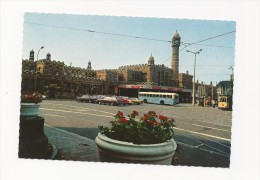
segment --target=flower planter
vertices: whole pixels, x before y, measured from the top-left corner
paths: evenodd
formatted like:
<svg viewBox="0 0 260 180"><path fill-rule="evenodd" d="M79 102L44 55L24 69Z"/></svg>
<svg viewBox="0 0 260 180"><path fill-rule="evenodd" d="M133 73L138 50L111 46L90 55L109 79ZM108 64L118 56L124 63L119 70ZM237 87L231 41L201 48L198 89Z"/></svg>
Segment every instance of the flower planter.
<svg viewBox="0 0 260 180"><path fill-rule="evenodd" d="M20 115L23 116L37 116L39 112L39 106L40 106L39 104L31 103L21 103Z"/></svg>
<svg viewBox="0 0 260 180"><path fill-rule="evenodd" d="M96 143L99 151L99 160L102 162L112 162L129 163L150 164L167 165L171 165L172 158L174 154L177 147L176 142L172 139L160 144L141 144L141 145L120 141L118 141L107 137L99 133L95 140Z"/></svg>

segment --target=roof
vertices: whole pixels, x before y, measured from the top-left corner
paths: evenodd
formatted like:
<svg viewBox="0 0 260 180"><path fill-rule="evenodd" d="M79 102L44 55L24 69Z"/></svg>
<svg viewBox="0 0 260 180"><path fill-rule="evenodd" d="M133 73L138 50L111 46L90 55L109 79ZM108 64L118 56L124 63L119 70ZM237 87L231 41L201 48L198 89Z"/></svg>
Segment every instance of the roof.
<svg viewBox="0 0 260 180"><path fill-rule="evenodd" d="M221 81L216 85L217 89L219 87L231 87L232 83L231 81Z"/></svg>

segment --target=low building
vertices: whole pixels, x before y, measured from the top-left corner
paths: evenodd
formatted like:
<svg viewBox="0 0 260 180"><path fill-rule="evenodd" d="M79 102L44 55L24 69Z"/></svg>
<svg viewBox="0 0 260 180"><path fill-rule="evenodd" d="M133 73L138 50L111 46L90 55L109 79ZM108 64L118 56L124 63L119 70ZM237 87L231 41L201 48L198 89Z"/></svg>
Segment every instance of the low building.
<svg viewBox="0 0 260 180"><path fill-rule="evenodd" d="M102 94L104 93L104 87L105 81L101 79L96 77L96 73L91 67L90 61L87 68L74 67L65 65L64 62L56 61L51 59L50 53L47 54L46 59L41 59L35 62L32 56L33 52L31 51L29 60L23 60L22 63L22 85L21 83L22 94L27 92L38 91L46 95L51 98L73 98L78 95L85 94L91 94L95 93Z"/></svg>
<svg viewBox="0 0 260 180"><path fill-rule="evenodd" d="M219 96L220 95L232 95L233 93L233 85L232 81L220 81L216 86L217 95Z"/></svg>

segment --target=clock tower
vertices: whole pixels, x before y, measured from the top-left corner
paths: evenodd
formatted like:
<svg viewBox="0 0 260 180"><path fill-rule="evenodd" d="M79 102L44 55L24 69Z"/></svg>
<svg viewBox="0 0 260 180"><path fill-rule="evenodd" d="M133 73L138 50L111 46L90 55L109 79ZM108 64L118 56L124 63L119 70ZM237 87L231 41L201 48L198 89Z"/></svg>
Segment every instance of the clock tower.
<svg viewBox="0 0 260 180"><path fill-rule="evenodd" d="M172 65L171 63L172 71L172 76L173 86L175 87L179 87L179 82L178 84L179 80L179 52L180 42L181 38L178 32L176 31L174 35L173 34L172 43Z"/></svg>

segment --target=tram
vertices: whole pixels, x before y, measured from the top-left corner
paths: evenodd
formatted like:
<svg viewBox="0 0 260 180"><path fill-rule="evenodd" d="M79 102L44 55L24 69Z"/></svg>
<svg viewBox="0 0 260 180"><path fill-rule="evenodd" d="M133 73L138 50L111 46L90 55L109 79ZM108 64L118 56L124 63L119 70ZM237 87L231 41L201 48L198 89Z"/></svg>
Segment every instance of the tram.
<svg viewBox="0 0 260 180"><path fill-rule="evenodd" d="M220 95L218 99L218 107L219 109L228 110L232 110L232 96L226 95Z"/></svg>

